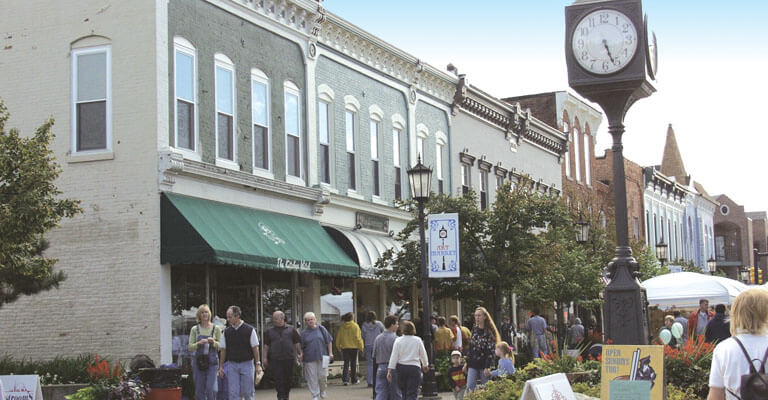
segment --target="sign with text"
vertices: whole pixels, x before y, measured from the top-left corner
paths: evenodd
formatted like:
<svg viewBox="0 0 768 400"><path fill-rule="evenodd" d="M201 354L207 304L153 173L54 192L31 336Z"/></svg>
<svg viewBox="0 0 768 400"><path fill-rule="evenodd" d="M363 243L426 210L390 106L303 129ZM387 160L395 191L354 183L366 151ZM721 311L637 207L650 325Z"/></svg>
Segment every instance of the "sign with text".
<svg viewBox="0 0 768 400"><path fill-rule="evenodd" d="M558 373L526 381L524 389L520 399L523 400L575 400L575 396L565 373Z"/></svg>
<svg viewBox="0 0 768 400"><path fill-rule="evenodd" d="M428 232L428 256L429 278L457 278L460 276L459 255L459 218L457 213L447 213L445 214L439 214L429 215L427 220Z"/></svg>
<svg viewBox="0 0 768 400"><path fill-rule="evenodd" d="M0 380L2 382L3 396L3 400L42 400L42 392L38 375L1 375Z"/></svg>
<svg viewBox="0 0 768 400"><path fill-rule="evenodd" d="M618 399L637 398L638 393L649 393L642 400L662 400L664 395L664 346L646 345L604 345L602 351L602 366L601 399ZM647 385L633 385L611 384L615 381L646 381ZM650 386L649 392L643 389Z"/></svg>

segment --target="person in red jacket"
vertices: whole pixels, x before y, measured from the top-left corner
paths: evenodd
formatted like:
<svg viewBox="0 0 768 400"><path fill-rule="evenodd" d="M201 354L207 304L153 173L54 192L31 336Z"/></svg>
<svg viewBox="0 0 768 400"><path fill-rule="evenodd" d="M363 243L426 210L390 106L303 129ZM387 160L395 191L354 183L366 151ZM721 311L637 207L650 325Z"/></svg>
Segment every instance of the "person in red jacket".
<svg viewBox="0 0 768 400"><path fill-rule="evenodd" d="M688 331L687 333L688 337L696 338L700 335L704 335L705 333L706 326L710 320L714 317L714 312L709 309L709 303L707 299L701 299L699 303L699 308L696 312L691 314L688 320Z"/></svg>

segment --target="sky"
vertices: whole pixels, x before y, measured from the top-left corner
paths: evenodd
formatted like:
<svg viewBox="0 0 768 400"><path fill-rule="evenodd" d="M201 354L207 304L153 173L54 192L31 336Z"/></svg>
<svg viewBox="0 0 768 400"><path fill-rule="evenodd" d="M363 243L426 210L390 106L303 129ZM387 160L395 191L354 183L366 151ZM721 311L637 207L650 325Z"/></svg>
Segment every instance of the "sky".
<svg viewBox="0 0 768 400"><path fill-rule="evenodd" d="M660 165L668 126L672 124L687 172L712 195L726 194L748 211L768 211L768 37L768 2L739 0L645 0L642 9L649 17L649 29L656 33L659 48L656 93L634 104L625 118L624 156L643 166ZM569 89L564 51L565 36L564 7L573 3L569 0L477 0L473 1L403 0L376 1L364 0L323 0L324 8L382 39L443 71L452 62L471 84L499 98ZM612 145L605 118L597 134L596 156Z"/></svg>

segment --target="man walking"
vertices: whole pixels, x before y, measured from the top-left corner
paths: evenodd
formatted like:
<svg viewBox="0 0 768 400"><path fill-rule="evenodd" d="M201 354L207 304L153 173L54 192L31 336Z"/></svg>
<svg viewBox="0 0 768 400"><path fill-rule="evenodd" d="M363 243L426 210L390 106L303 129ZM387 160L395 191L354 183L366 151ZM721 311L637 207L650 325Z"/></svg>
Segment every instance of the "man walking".
<svg viewBox="0 0 768 400"><path fill-rule="evenodd" d="M274 378L277 395L277 400L288 400L294 368L302 360L301 337L296 329L292 326L285 323L285 314L281 311L275 311L272 316L272 320L273 326L264 333L264 364L265 368L269 368Z"/></svg>
<svg viewBox="0 0 768 400"><path fill-rule="evenodd" d="M375 400L401 400L402 397L398 386L396 372L392 373L392 382L388 382L387 378L388 366L397 332L399 325L397 316L390 315L385 318L384 323L385 331L377 336L373 345L373 358L376 362L376 375Z"/></svg>
<svg viewBox="0 0 768 400"><path fill-rule="evenodd" d="M501 338L501 340L511 345L513 344L513 327L510 321L510 317L507 315L502 316L502 323L499 329Z"/></svg>
<svg viewBox="0 0 768 400"><path fill-rule="evenodd" d="M568 341L570 345L570 348L578 348L578 347L584 339L585 329L580 318L576 317L573 325L572 325L568 331Z"/></svg>
<svg viewBox="0 0 768 400"><path fill-rule="evenodd" d="M255 328L241 320L241 308L233 305L226 310L226 318L229 324L221 338L220 344L221 354L218 373L220 377L224 377L226 364L227 385L229 400L237 400L241 399L250 400L254 399L254 373L262 370L259 354L259 343Z"/></svg>
<svg viewBox="0 0 768 400"><path fill-rule="evenodd" d="M694 340L699 336L705 334L706 324L714 317L714 313L709 310L709 303L707 299L701 299L699 303L700 305L698 311L691 314L688 320L688 336L694 338Z"/></svg>
<svg viewBox="0 0 768 400"><path fill-rule="evenodd" d="M533 309L531 318L526 322L526 330L530 333L533 358L539 358L543 355L548 354L548 350L546 334L547 324L546 320L540 316L538 309Z"/></svg>
<svg viewBox="0 0 768 400"><path fill-rule="evenodd" d="M717 304L715 307L715 315L708 323L705 330L705 341L709 343L718 343L730 337L731 337L730 330L730 322L725 319L726 306L722 304Z"/></svg>

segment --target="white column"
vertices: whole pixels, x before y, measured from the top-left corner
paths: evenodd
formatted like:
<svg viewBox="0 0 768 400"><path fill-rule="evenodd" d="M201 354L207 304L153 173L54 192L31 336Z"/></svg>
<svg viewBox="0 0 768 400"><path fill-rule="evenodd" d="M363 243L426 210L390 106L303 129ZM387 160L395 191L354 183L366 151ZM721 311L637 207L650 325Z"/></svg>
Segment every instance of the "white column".
<svg viewBox="0 0 768 400"><path fill-rule="evenodd" d="M159 284L159 308L160 364L167 364L173 362L172 357L172 323L171 286L171 264L160 265Z"/></svg>

